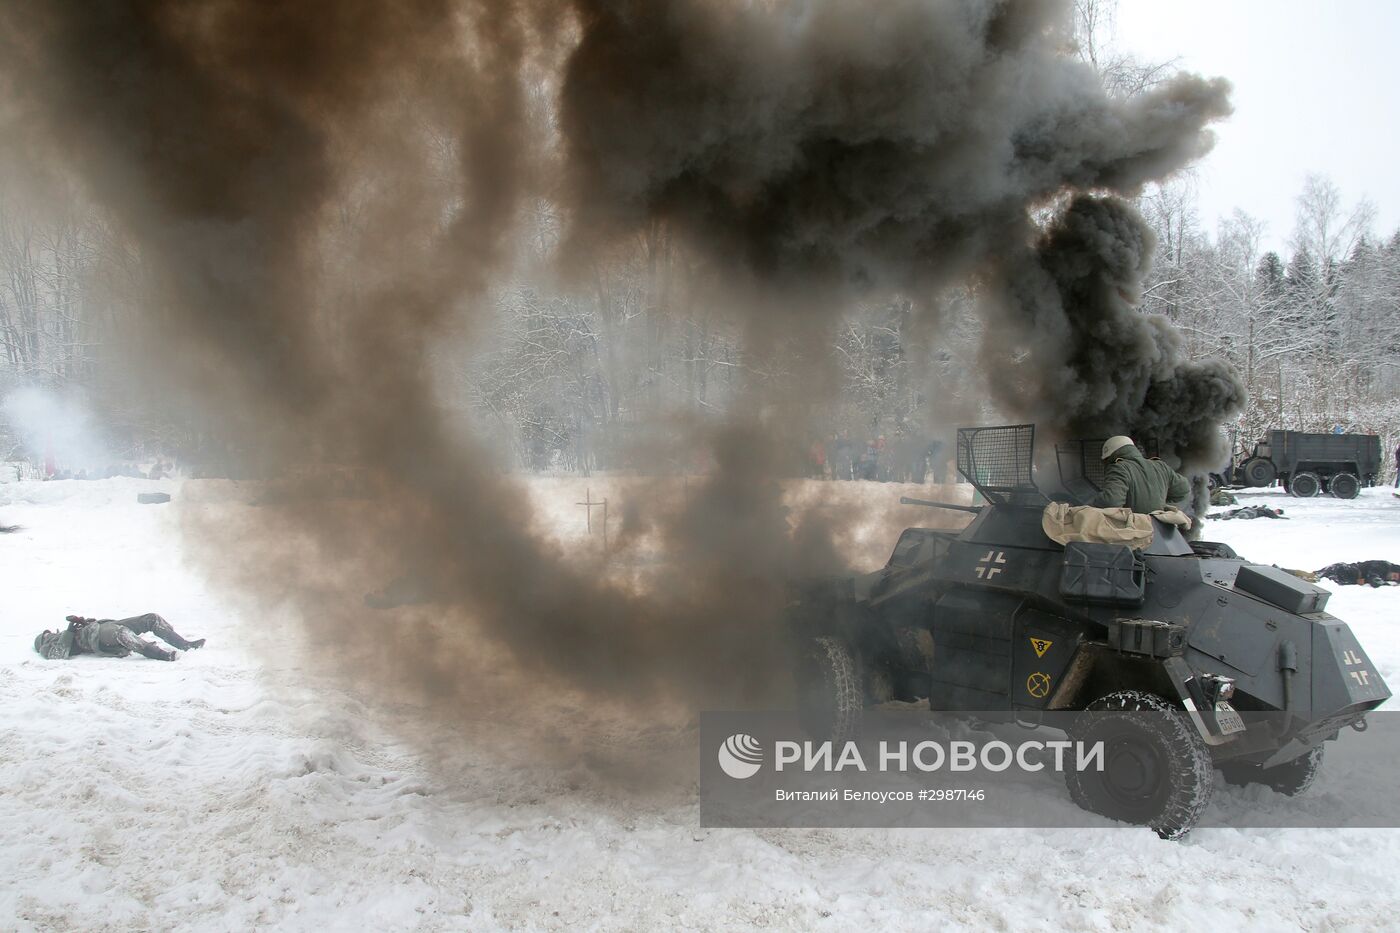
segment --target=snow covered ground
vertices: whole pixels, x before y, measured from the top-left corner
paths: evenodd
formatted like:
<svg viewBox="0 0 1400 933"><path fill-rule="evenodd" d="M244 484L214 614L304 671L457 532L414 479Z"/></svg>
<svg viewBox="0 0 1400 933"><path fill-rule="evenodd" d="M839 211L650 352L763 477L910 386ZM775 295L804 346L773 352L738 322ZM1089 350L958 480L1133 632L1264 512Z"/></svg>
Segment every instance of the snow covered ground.
<svg viewBox="0 0 1400 933"><path fill-rule="evenodd" d="M293 644L280 655L246 647L268 621L239 614L184 558L177 528L181 508L220 493L215 484L110 480L0 485L0 522L25 526L0 541L0 929L336 929L657 928L1134 930L1139 929L1366 929L1392 926L1400 905L1392 868L1400 859L1400 831L1198 830L1181 843L1164 843L1147 830L975 831L702 830L686 767L667 782L627 789L586 760L512 758L507 735L482 744L458 732L409 724L412 712L372 706L309 667ZM1351 503L1250 494L1240 504L1282 504L1290 520L1212 523L1210 537L1229 542L1250 559L1309 569L1340 560L1400 557L1400 501L1381 488ZM209 646L169 664L136 658L45 662L32 651L33 635L72 612L118 616L154 610ZM1328 608L1349 622L1393 687L1400 683L1400 589L1341 588ZM889 550L876 534L906 515L887 504L905 490L876 484L836 484L819 492L869 499L878 522L851 542L879 563ZM582 531L581 481L533 480L535 497L564 537ZM650 743L694 760L694 743L684 731L628 739L643 751ZM1270 792L1219 785L1216 806L1270 805ZM137 505L136 492L174 491L169 506ZM1058 804L1064 787L1049 780L1041 793ZM567 735L570 712L560 709L553 727ZM1326 769L1312 793L1329 793Z"/></svg>

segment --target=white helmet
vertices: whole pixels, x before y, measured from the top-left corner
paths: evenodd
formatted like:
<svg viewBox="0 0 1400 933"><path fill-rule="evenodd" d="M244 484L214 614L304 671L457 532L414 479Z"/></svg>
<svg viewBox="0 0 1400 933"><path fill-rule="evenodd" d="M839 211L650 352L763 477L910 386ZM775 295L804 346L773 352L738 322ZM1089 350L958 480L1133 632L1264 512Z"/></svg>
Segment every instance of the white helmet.
<svg viewBox="0 0 1400 933"><path fill-rule="evenodd" d="M1126 446L1130 446L1134 443L1130 437L1120 435L1111 437L1105 441L1102 450L1102 459L1107 460L1117 451Z"/></svg>

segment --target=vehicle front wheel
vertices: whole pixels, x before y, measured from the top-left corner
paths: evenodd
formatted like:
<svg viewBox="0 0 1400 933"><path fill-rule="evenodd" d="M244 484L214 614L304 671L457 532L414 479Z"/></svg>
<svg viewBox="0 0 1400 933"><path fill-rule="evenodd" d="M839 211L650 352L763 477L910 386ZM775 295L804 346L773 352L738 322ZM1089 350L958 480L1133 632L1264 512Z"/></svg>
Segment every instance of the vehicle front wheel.
<svg viewBox="0 0 1400 933"><path fill-rule="evenodd" d="M1321 480L1317 474L1310 472L1300 472L1291 477L1289 483L1289 491L1292 496L1303 498L1310 498L1318 495L1322 487Z"/></svg>
<svg viewBox="0 0 1400 933"><path fill-rule="evenodd" d="M815 739L822 741L842 742L855 738L858 733L864 704L862 682L858 665L853 653L844 640L830 636L820 636L809 640L801 657L797 674L798 708L802 728Z"/></svg>
<svg viewBox="0 0 1400 933"><path fill-rule="evenodd" d="M1226 763L1219 768L1227 783L1234 785L1262 784L1285 796L1295 796L1307 790L1315 779L1323 759L1323 746L1315 746L1299 757L1267 769L1258 764L1246 763Z"/></svg>
<svg viewBox="0 0 1400 933"><path fill-rule="evenodd" d="M1269 460L1261 458L1251 458L1242 465L1241 471L1247 484L1252 487L1266 487L1275 482L1277 475L1273 463Z"/></svg>
<svg viewBox="0 0 1400 933"><path fill-rule="evenodd" d="M1198 732L1182 711L1158 695L1135 691L1114 692L1090 704L1077 718L1069 736L1091 753L1095 743L1103 743L1102 770L1069 770L1065 776L1072 799L1082 808L1122 822L1148 826L1164 839L1181 838L1194 827L1210 800L1214 774L1209 750Z"/></svg>

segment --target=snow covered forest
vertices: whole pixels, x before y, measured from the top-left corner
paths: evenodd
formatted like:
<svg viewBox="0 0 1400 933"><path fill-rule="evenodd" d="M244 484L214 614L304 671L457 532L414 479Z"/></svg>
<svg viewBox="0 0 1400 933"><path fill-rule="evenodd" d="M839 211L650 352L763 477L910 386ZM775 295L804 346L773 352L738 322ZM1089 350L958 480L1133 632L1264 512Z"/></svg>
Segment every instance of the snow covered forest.
<svg viewBox="0 0 1400 933"><path fill-rule="evenodd" d="M1261 250L1261 223L1241 211L1211 231L1198 218L1190 176L1146 192L1138 206L1157 233L1156 259L1142 311L1171 318L1192 357L1221 356L1233 363L1248 387L1250 403L1236 426L1241 444L1277 428L1377 432L1392 446L1400 432L1400 232L1377 233L1366 201L1349 202L1328 178L1313 175L1294 197L1299 218L1287 254ZM723 411L747 364L741 339L722 311L695 301L697 278L706 273L657 225L610 264L593 269L591 294L555 293L522 283L499 292L494 340L455 366L460 403L507 445L520 467L568 471L625 466L616 452L639 430L679 411L701 416ZM195 424L144 420L117 361L141 275L140 259L115 238L101 216L68 188L52 187L38 195L11 175L0 190L0 391L35 387L84 398L120 448L135 456L160 450L198 459L208 438ZM997 414L978 407L976 294L970 290L941 298L943 327L935 334L917 332L913 298L852 309L829 346L842 380L839 407L823 416L832 431L898 436ZM530 236L542 263L557 223L543 203ZM6 451L15 458L20 440L11 422Z"/></svg>
<svg viewBox="0 0 1400 933"><path fill-rule="evenodd" d="M540 200L523 226L513 283L495 290L491 333L473 335L470 351L443 347L448 403L492 436L513 465L530 470L586 471L627 467L632 442L666 424L678 467L689 456L674 425L723 413L744 380L783 379L770 351L756 364L731 316L706 298L716 272L688 252L660 222L588 269L589 289L555 290L548 274L563 223L554 204ZM1144 192L1136 204L1157 235L1156 258L1141 310L1171 319L1192 358L1219 356L1231 361L1247 387L1250 402L1232 429L1237 452L1271 428L1376 432L1390 450L1400 436L1400 231L1376 230L1373 205L1322 175L1310 175L1300 191L1278 191L1277 198L1295 202L1297 222L1282 253L1262 246L1285 235L1240 210L1214 228L1200 217L1189 172ZM24 446L25 405L15 401L17 389L45 389L52 404L79 404L105 427L113 456L136 458L170 454L189 462L216 459L221 439L194 414L165 399L153 417L136 381L125 379L121 362L142 333L133 323L145 312L142 258L68 180L5 157L0 163L0 394L0 450L15 462L44 456ZM857 442L884 434L893 440L941 435L952 425L1003 416L987 407L977 352L984 317L976 313L977 285L950 294L905 296L851 309L825 343L840 386L792 420L808 426L795 445L844 430ZM1111 51L1111 4L1079 0L1077 55L1094 65L1115 95L1132 96L1168 77L1171 64L1142 64ZM335 219L349 238L367 223L356 203L344 203Z"/></svg>

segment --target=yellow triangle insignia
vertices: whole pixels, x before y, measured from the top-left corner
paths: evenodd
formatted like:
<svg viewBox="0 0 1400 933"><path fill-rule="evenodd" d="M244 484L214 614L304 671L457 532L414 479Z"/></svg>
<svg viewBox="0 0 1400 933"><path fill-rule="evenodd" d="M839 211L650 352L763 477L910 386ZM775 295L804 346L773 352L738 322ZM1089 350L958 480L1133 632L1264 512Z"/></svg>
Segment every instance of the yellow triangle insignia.
<svg viewBox="0 0 1400 933"><path fill-rule="evenodd" d="M1049 640L1031 637L1030 643L1038 658L1043 657L1052 645L1052 642Z"/></svg>

